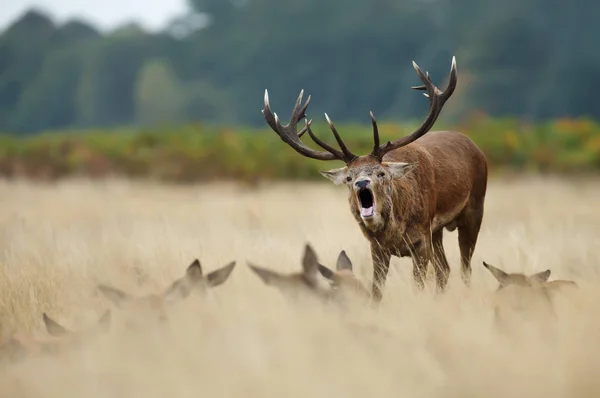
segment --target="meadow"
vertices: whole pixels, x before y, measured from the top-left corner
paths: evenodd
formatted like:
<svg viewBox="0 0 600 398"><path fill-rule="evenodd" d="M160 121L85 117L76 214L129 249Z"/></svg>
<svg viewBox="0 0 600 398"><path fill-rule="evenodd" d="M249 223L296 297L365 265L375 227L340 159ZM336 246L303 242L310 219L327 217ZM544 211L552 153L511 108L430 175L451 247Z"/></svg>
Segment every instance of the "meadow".
<svg viewBox="0 0 600 398"><path fill-rule="evenodd" d="M310 242L322 263L333 268L340 250L346 250L362 283L370 289L371 265L369 246L349 213L346 189L323 182L265 182L257 186L223 183L182 185L111 178L95 182L85 178L43 184L19 179L0 182L0 329L5 337L16 330L44 336L43 311L71 330L89 329L108 308L112 309L111 331L54 356L36 356L12 363L0 363L0 397L245 397L349 397L386 396L413 397L595 397L599 396L600 336L597 234L600 229L599 180L526 177L510 179L492 178L489 183L483 226L474 256L472 286L467 289L460 280L457 232L444 234L445 247L452 270L448 291L435 295L433 280L424 292L413 291L411 260L394 258L380 307L355 305L348 312L310 301L289 302L275 289L265 285L247 268L246 261L284 272L299 271L304 244ZM526 319L516 335L502 333L494 327L491 297L498 284L481 263L485 261L510 272L532 273L551 268L550 280L564 278L578 282L582 300L560 307L558 322L542 329ZM126 315L98 293L95 287L100 282L137 295L160 291L182 275L194 258L199 258L206 273L235 259L237 266L226 283L210 290L207 297L193 295L173 308L167 325L150 325L134 333L123 327Z"/></svg>

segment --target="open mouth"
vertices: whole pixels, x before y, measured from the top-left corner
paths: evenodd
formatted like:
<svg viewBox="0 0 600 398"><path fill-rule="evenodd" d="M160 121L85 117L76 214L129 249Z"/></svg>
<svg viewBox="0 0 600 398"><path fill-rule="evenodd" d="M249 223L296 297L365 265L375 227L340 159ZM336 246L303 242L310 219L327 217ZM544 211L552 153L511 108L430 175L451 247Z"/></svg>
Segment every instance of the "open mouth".
<svg viewBox="0 0 600 398"><path fill-rule="evenodd" d="M374 198L372 193L369 188L364 188L359 190L358 194L358 198L360 203L360 208L361 206L360 212L361 216L366 218L374 216Z"/></svg>

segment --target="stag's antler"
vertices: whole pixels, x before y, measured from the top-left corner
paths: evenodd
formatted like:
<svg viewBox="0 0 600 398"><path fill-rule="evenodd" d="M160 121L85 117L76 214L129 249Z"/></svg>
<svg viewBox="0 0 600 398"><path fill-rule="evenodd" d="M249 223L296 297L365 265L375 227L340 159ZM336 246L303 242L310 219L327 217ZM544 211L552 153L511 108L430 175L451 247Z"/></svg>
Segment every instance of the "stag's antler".
<svg viewBox="0 0 600 398"><path fill-rule="evenodd" d="M433 84L428 72L424 74L417 64L413 60L413 66L422 81L425 85L410 87L416 90L428 91L423 95L430 100L430 105L429 112L426 119L419 128L409 135L383 145L379 146L379 136L376 121L372 113L370 114L373 126L374 146L371 155L381 160L386 153L406 145L416 140L427 133L431 129L439 115L445 103L453 93L456 87L457 81L456 59L453 56L451 66L449 82L447 88L443 92Z"/></svg>
<svg viewBox="0 0 600 398"><path fill-rule="evenodd" d="M315 136L310 127L312 120L306 120L306 112L311 96L308 97L304 105L300 108L304 91L305 90L301 90L293 110L290 122L286 125L281 125L278 116L271 111L269 102L268 91L265 90L263 114L271 129L277 133L281 139L293 148L297 152L304 156L319 160L341 160L348 163L357 157L347 147L344 143L327 114L325 116L337 142L340 147L341 151L332 147ZM300 139L307 132L314 142L327 151L327 152L313 150L302 143ZM297 130L297 123L305 118L305 126L299 133Z"/></svg>
<svg viewBox="0 0 600 398"><path fill-rule="evenodd" d="M325 116L331 130L341 150L336 149L318 138L311 130L312 119L306 121L306 111L312 96L307 97L305 104L301 107L304 90L300 92L293 109L290 122L286 125L281 125L278 116L271 111L267 89L265 90L264 105L262 112L271 129L277 133L281 139L289 145L297 152L304 156L319 160L340 160L349 163L357 157L347 148L327 114ZM448 87L443 92L433 84L428 72L424 74L413 60L413 66L424 85L412 87L412 89L427 91L424 95L430 100L430 108L427 118L419 128L409 135L380 146L378 129L374 114L370 113L373 128L374 144L373 149L370 155L380 160L388 152L406 145L416 140L428 132L434 124L445 103L455 90L457 82L456 61L453 56ZM313 150L302 143L300 139L307 131L312 140L327 152ZM299 133L297 130L298 122L305 118L305 126Z"/></svg>

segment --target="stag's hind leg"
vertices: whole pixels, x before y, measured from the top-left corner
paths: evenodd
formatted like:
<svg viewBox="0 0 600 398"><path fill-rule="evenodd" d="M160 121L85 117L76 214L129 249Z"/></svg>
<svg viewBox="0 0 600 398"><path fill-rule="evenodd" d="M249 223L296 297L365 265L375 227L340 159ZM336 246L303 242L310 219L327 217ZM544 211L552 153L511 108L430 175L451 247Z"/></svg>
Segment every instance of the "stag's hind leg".
<svg viewBox="0 0 600 398"><path fill-rule="evenodd" d="M437 286L439 291L443 292L448 282L450 271L450 267L446 257L443 245L443 229L440 229L432 234L432 240L434 260L433 262L435 271Z"/></svg>
<svg viewBox="0 0 600 398"><path fill-rule="evenodd" d="M457 220L459 246L461 257L461 276L465 285L469 286L470 284L472 270L471 269L471 261L477 241L483 217L483 202L468 206L467 206L460 215Z"/></svg>

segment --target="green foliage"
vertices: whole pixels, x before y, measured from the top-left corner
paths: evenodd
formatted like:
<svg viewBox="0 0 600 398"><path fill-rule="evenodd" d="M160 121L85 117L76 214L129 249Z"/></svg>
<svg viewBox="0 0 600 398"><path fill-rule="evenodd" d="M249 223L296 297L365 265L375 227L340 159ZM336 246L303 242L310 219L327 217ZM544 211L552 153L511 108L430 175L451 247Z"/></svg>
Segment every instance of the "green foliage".
<svg viewBox="0 0 600 398"><path fill-rule="evenodd" d="M262 179L321 180L319 170L338 167L341 162L324 162L304 158L284 143L269 128L217 128L196 124L137 130L97 130L52 132L25 138L9 135L0 136L0 174L7 176L21 176L38 179L53 179L67 176L82 175L93 178L114 175L179 182L203 181L221 179L252 181ZM475 115L461 125L452 127L469 135L486 154L492 173L507 169L529 171L569 173L600 171L600 124L588 119L561 119L537 125L524 123L512 118L494 119L481 115ZM338 129L354 153L368 153L372 146L371 125L339 124ZM416 126L391 123L379 123L382 140L391 140L407 134ZM328 142L332 142L328 128L324 123L315 123L313 130ZM305 142L314 148L313 143L306 137Z"/></svg>
<svg viewBox="0 0 600 398"><path fill-rule="evenodd" d="M600 117L600 102L594 88L600 86L600 52L594 50L594 37L600 37L600 2L543 0L402 0L325 0L282 1L278 0L189 0L190 11L174 18L170 27L159 33L150 33L132 24L111 32L100 33L86 23L74 21L59 25L38 10L27 13L0 34L0 130L23 133L60 129L151 125L155 123L184 124L198 122L263 126L259 111L265 87L270 91L274 106L282 116L290 110L296 95L303 87L313 98L309 112L317 114L327 111L338 123L367 122L369 109L379 117L398 122L426 114L426 105L422 96L408 88L421 83L410 64L413 59L443 88L452 55L457 55L459 75L458 89L444 109L445 118L457 122L477 109L495 117L512 116L538 122L564 117Z"/></svg>
<svg viewBox="0 0 600 398"><path fill-rule="evenodd" d="M182 107L185 99L183 89L168 62L161 60L156 60L146 63L140 72L136 88L136 118L140 124L146 125L150 125L167 122L180 119Z"/></svg>

